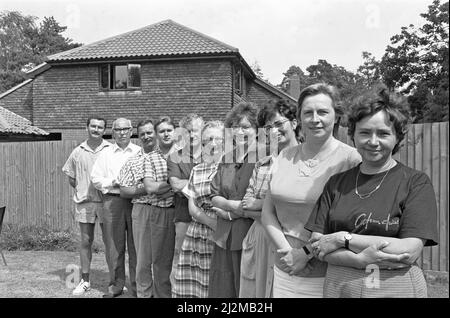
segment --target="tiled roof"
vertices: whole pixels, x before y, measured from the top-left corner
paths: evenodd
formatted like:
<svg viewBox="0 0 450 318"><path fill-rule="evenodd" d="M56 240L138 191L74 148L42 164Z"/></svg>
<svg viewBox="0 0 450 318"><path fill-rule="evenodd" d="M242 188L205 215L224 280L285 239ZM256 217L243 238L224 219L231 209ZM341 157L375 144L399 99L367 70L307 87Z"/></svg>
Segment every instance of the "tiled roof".
<svg viewBox="0 0 450 318"><path fill-rule="evenodd" d="M96 42L63 52L52 55L47 58L49 62L81 60L94 60L109 58L137 58L161 56L166 57L172 57L182 55L195 55L228 54L238 52L238 49L170 20L166 20L161 22L154 24L129 32Z"/></svg>
<svg viewBox="0 0 450 318"><path fill-rule="evenodd" d="M287 93L284 92L273 85L257 77L256 77L254 82L259 85L265 88L281 98L289 100L295 103L297 103L297 100L293 97Z"/></svg>
<svg viewBox="0 0 450 318"><path fill-rule="evenodd" d="M45 131L32 125L30 121L4 108L0 106L0 133L10 133L23 134L46 135L50 134Z"/></svg>

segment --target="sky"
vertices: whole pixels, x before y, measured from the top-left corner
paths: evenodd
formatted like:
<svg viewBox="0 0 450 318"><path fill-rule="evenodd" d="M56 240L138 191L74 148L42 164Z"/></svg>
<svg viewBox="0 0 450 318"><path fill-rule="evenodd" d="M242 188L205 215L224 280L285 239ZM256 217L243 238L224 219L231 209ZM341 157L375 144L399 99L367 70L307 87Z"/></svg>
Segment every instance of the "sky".
<svg viewBox="0 0 450 318"><path fill-rule="evenodd" d="M0 10L19 11L23 14L36 16L39 22L45 16L52 16L62 25L67 26L67 30L62 34L75 42L87 44L165 20L170 19L239 49L240 53L250 66L258 62L266 79L275 85L281 83L284 74L291 65L298 65L302 70L322 59L355 72L362 63L362 51L371 52L377 59L381 58L392 36L400 33L401 27L410 25L421 26L425 20L419 14L425 13L432 0L125 0L0 0Z"/></svg>

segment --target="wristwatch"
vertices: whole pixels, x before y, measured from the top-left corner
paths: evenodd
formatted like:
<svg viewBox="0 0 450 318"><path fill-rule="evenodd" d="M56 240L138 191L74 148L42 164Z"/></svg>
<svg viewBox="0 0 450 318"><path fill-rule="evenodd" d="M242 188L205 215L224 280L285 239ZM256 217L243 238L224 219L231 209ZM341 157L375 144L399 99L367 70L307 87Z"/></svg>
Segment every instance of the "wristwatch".
<svg viewBox="0 0 450 318"><path fill-rule="evenodd" d="M306 255L309 259L313 258L314 256L305 244L302 248Z"/></svg>
<svg viewBox="0 0 450 318"><path fill-rule="evenodd" d="M345 243L344 244L346 249L349 249L349 243L352 238L352 235L351 234L347 232L344 236Z"/></svg>

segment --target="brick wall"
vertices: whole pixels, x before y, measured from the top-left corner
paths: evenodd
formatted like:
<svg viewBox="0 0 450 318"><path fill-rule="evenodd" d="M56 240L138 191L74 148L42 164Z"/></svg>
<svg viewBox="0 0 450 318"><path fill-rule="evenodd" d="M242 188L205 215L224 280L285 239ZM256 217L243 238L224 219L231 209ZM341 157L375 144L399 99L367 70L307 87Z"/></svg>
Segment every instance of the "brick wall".
<svg viewBox="0 0 450 318"><path fill-rule="evenodd" d="M256 103L259 107L261 107L268 101L274 99L278 100L279 98L278 96L272 93L266 89L257 84L253 82L247 82L247 85L246 100Z"/></svg>
<svg viewBox="0 0 450 318"><path fill-rule="evenodd" d="M1 99L0 100L0 106L1 106L31 121L32 121L32 113L33 81L30 82L11 93Z"/></svg>
<svg viewBox="0 0 450 318"><path fill-rule="evenodd" d="M98 65L68 66L54 66L34 79L34 124L41 128L50 130L84 128L86 118L93 114L100 115L108 119L108 128L116 117L126 117L132 120L134 126L141 119L149 117L155 119L163 115L169 115L177 122L181 117L190 112L195 112L202 115L206 119L223 119L226 113L231 107L231 63L224 60L208 60L204 61L155 62L142 64L141 71L141 77L142 91L113 91L105 92L99 91L99 82Z"/></svg>

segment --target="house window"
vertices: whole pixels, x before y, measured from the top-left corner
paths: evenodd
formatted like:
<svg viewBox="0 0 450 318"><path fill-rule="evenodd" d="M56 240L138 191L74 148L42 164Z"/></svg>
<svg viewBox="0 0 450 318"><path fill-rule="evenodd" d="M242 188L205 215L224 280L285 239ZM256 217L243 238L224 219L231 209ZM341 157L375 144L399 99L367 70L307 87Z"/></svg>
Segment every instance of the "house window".
<svg viewBox="0 0 450 318"><path fill-rule="evenodd" d="M234 79L234 87L235 93L239 94L240 96L243 92L243 79L242 70L241 66L235 66Z"/></svg>
<svg viewBox="0 0 450 318"><path fill-rule="evenodd" d="M138 89L141 87L141 64L108 64L100 66L100 87L105 90L109 90Z"/></svg>

